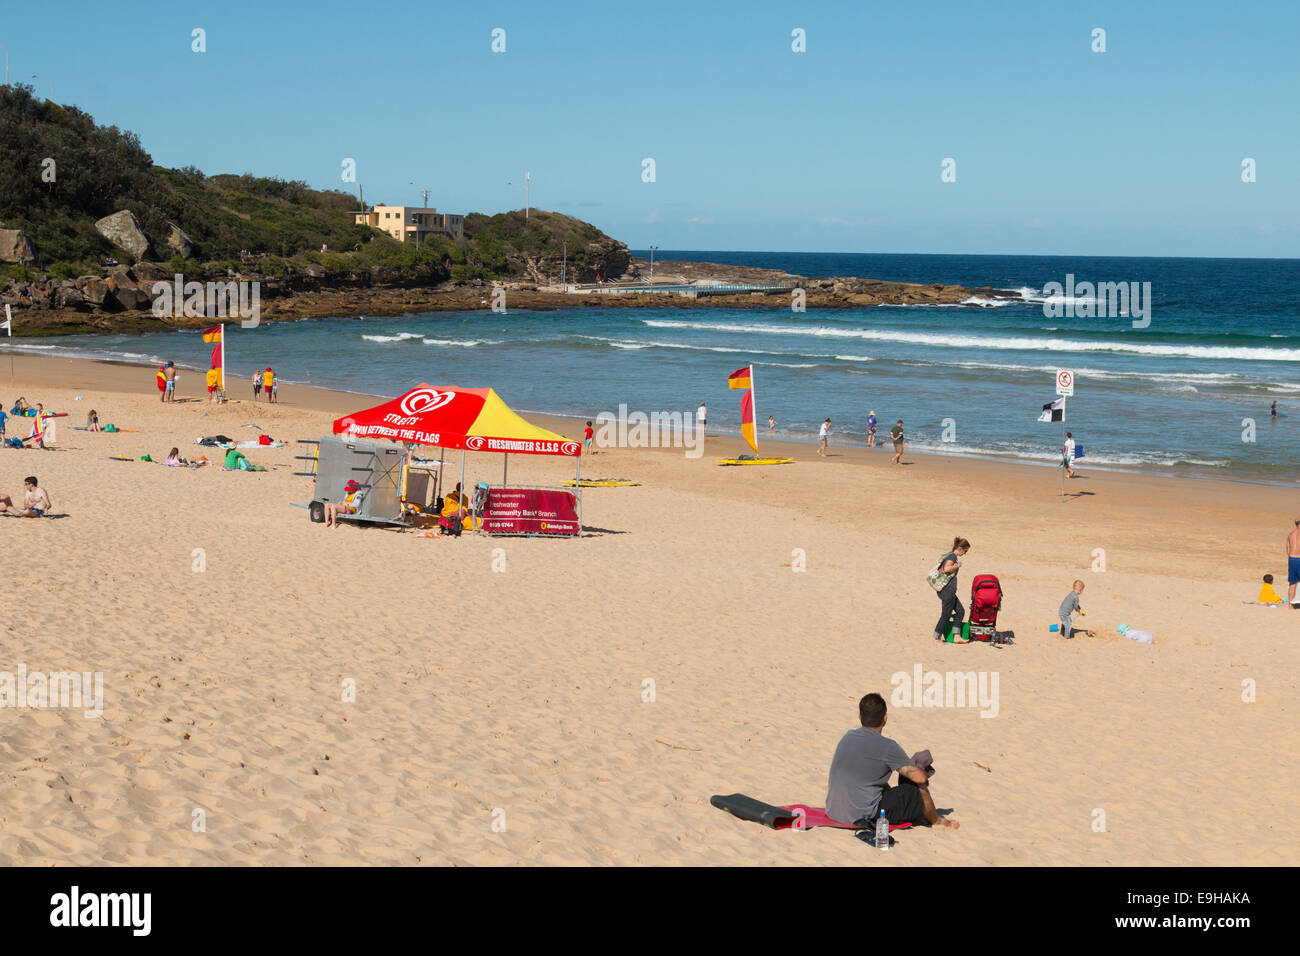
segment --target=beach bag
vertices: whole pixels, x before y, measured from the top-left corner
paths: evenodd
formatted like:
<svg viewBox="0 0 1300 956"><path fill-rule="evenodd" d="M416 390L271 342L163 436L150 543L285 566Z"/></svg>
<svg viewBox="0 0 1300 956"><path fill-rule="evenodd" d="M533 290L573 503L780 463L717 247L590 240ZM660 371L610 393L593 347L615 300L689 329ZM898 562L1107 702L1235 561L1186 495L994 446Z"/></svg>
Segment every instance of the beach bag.
<svg viewBox="0 0 1300 956"><path fill-rule="evenodd" d="M943 591L956 575L957 571L946 573L940 571L947 556L946 552L940 558L938 563L933 570L929 572L926 579L928 584L937 592Z"/></svg>
<svg viewBox="0 0 1300 956"><path fill-rule="evenodd" d="M102 426L102 431L106 433L114 433L118 431L117 427L113 423L109 423Z"/></svg>
<svg viewBox="0 0 1300 956"><path fill-rule="evenodd" d="M460 536L462 529L462 520L458 515L453 516L444 516L439 519L439 526L443 533Z"/></svg>

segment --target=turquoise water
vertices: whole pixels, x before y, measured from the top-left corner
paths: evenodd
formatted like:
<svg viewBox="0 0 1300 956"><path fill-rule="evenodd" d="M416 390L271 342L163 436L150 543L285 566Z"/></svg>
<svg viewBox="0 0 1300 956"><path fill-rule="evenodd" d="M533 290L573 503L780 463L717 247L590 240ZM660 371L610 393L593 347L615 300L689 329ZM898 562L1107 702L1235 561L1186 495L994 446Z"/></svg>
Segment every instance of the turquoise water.
<svg viewBox="0 0 1300 956"><path fill-rule="evenodd" d="M440 313L384 318L305 320L248 330L227 326L231 378L246 379L254 366L274 365L283 383L302 382L369 393L395 394L418 382L493 387L517 409L586 417L626 404L631 410L692 413L701 400L708 403L711 430L738 431L739 397L727 389L727 374L753 363L760 434L770 413L779 421L778 437L814 441L818 423L831 416L834 443L865 443L867 413L874 410L883 430L902 417L913 449L1055 463L1062 426L1035 421L1043 405L1055 398L1055 371L1063 367L1075 372L1076 394L1067 404L1067 426L1086 449L1082 464L1290 482L1300 477L1296 453L1300 419L1300 263L1290 260L1060 259L1041 257L883 256L658 251L656 257L719 261L787 269L807 275L860 275L894 280L986 285L1013 291L1013 301L974 300L964 305L794 312L787 306L759 309L586 307L552 312ZM1151 282L1150 326L1134 329L1132 317L1045 316L1044 286L1069 274L1078 281ZM167 358L201 369L208 353L196 332L21 341L21 347L151 362ZM1286 417L1271 420L1267 409L1275 399ZM152 375L142 375L142 389L153 388Z"/></svg>

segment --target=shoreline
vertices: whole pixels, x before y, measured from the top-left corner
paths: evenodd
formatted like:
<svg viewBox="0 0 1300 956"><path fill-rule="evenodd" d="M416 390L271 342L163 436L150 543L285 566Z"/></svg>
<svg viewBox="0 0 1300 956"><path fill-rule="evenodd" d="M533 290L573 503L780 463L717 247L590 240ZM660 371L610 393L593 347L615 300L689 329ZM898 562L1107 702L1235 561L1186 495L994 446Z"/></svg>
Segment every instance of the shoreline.
<svg viewBox="0 0 1300 956"><path fill-rule="evenodd" d="M1289 481L1250 476L1215 475L1201 472L1175 473L1157 468L1120 465L1093 465L1083 461L1080 466L1092 472L1145 479L1153 478L1183 481L1196 481L1290 490L1300 489L1300 478ZM906 448L905 455L933 460L995 465L1008 468L1058 471L1060 466L1048 460L1027 460L996 452L979 454ZM295 392L302 391L313 397L311 408L343 413L356 410L345 396L378 401L393 399L396 395L384 395L287 380L281 382ZM16 369L25 363L56 362L84 363L136 370L152 368L153 362L114 358L58 355L24 349L20 346L12 353ZM560 413L521 407L514 409L533 418L555 432L570 426L579 434L586 419L583 415ZM817 437L811 435L805 440L778 437L770 438L761 432L760 443L776 443L786 449L780 456L804 460L816 460ZM874 462L877 452L884 451L888 443L887 434L873 449L854 441L831 442L831 450L846 449L854 454L845 460L851 464ZM114 391L148 394L133 383L139 378L133 375L130 383L125 379L112 379ZM727 436L735 446L727 455L750 454L752 450L737 436ZM204 369L178 362L176 367L199 377L203 375ZM648 446L641 450L664 452L674 450L671 444L664 446ZM187 376L178 394L190 395L189 386L195 381ZM248 383L242 376L235 376L234 385L240 389ZM250 399L235 397L227 404L252 403ZM195 388L191 397L202 398L206 397ZM710 436L709 441L717 441L718 437ZM4 368L0 367L0 382ZM0 348L0 362L4 350Z"/></svg>

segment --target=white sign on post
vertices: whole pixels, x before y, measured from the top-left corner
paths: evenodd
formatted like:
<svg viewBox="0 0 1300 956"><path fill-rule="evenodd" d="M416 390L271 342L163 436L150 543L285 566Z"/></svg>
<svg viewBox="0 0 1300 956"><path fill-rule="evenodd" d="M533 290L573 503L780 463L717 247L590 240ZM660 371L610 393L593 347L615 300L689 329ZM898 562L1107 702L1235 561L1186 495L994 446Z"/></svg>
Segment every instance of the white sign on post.
<svg viewBox="0 0 1300 956"><path fill-rule="evenodd" d="M1074 380L1072 371L1061 369L1056 372L1056 393L1061 396L1073 397L1074 393Z"/></svg>

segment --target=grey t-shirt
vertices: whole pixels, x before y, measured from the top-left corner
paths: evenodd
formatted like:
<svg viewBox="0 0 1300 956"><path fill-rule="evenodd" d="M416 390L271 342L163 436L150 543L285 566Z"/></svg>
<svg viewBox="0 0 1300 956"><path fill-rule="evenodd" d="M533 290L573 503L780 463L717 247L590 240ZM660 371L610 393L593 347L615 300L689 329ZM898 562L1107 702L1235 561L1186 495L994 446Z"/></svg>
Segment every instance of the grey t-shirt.
<svg viewBox="0 0 1300 956"><path fill-rule="evenodd" d="M1059 609L1059 617L1063 620L1068 619L1073 611L1080 609L1080 604L1077 592L1072 590L1062 602Z"/></svg>
<svg viewBox="0 0 1300 956"><path fill-rule="evenodd" d="M845 733L838 745L830 766L826 807L827 815L841 823L852 824L863 818L874 820L883 788L893 771L911 764L911 759L895 741L884 737L876 730L858 726Z"/></svg>

